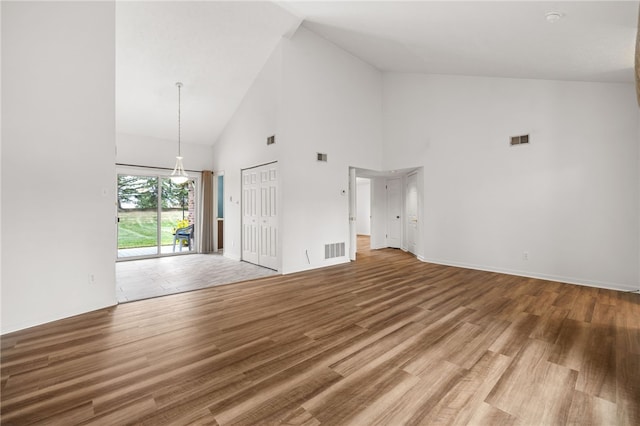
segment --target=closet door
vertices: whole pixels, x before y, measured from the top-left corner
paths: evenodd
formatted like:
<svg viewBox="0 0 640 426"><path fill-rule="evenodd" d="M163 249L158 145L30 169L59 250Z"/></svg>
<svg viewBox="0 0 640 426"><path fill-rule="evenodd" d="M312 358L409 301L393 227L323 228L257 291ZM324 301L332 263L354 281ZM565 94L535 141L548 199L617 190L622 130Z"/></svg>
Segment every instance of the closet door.
<svg viewBox="0 0 640 426"><path fill-rule="evenodd" d="M242 259L249 262L259 264L258 242L259 244L259 215L258 194L259 188L258 173L256 169L250 169L242 171L242 210L243 214L242 219Z"/></svg>
<svg viewBox="0 0 640 426"><path fill-rule="evenodd" d="M258 264L269 268L278 270L278 225L277 184L277 168L275 164L269 165L267 169L260 171L260 242L259 259Z"/></svg>
<svg viewBox="0 0 640 426"><path fill-rule="evenodd" d="M278 216L279 206L277 205L278 175L277 162L242 171L243 210L242 241L243 241L242 256L243 260L277 270L279 249L278 244Z"/></svg>

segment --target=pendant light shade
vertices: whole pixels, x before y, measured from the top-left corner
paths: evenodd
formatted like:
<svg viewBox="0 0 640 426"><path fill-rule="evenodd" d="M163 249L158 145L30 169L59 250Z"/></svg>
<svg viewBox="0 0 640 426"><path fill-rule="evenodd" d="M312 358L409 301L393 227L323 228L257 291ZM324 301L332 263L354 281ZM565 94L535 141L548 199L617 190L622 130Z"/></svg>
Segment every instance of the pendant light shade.
<svg viewBox="0 0 640 426"><path fill-rule="evenodd" d="M174 169L171 175L171 179L174 183L178 184L182 184L188 181L188 176L185 170L182 162L183 158L181 155L181 91L182 83L178 82L177 81L176 85L178 89L178 154L176 157L176 161Z"/></svg>
<svg viewBox="0 0 640 426"><path fill-rule="evenodd" d="M183 162L182 164L183 157L177 155L176 159L176 163L173 171L171 175L171 179L174 183L179 184L183 184L188 180L188 176L184 169Z"/></svg>

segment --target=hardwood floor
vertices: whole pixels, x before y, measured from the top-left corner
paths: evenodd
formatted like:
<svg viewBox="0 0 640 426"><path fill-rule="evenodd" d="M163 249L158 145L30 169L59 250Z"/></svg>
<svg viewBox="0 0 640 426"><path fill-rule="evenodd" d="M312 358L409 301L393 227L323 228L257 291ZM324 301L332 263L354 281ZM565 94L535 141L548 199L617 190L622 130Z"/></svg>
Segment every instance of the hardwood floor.
<svg viewBox="0 0 640 426"><path fill-rule="evenodd" d="M354 424L463 424L480 425L509 424L640 425L640 296L625 293L424 263L399 250L362 250L358 262L309 272L262 279L129 303L2 336L1 377L1 424L272 424L311 425Z"/></svg>

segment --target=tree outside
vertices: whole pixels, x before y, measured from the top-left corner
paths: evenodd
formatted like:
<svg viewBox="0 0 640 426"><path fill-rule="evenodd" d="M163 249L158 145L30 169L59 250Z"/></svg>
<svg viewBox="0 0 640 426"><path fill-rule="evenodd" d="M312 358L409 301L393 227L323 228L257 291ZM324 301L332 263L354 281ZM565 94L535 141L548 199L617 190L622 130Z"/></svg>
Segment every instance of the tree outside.
<svg viewBox="0 0 640 426"><path fill-rule="evenodd" d="M121 211L132 208L137 209L156 209L158 201L158 177L118 175L118 209ZM189 191L189 182L180 185L176 184L170 179L160 179L162 187L161 190L162 209L183 208L187 207Z"/></svg>
<svg viewBox="0 0 640 426"><path fill-rule="evenodd" d="M161 245L169 245L173 243L173 233L179 220L188 219L189 194L193 187L193 180L179 186L169 179L147 176L118 175L118 248L152 247L157 245L158 219L158 184L161 184Z"/></svg>

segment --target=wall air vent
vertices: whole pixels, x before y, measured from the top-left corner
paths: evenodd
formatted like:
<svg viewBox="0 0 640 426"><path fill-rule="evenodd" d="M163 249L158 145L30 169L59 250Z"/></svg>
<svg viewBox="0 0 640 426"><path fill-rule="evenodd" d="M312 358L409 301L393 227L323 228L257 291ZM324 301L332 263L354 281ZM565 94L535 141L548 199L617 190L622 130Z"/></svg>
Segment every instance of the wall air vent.
<svg viewBox="0 0 640 426"><path fill-rule="evenodd" d="M339 243L325 244L325 259L329 259L334 258L341 257L345 256L345 245L344 241Z"/></svg>
<svg viewBox="0 0 640 426"><path fill-rule="evenodd" d="M273 135L267 138L267 145L270 145L275 144L275 135Z"/></svg>
<svg viewBox="0 0 640 426"><path fill-rule="evenodd" d="M317 161L322 162L327 162L327 154L325 153L319 153L318 151L317 156Z"/></svg>
<svg viewBox="0 0 640 426"><path fill-rule="evenodd" d="M528 144L529 142L529 135L527 134L528 135L512 136L510 140L510 144L511 146L524 144Z"/></svg>

